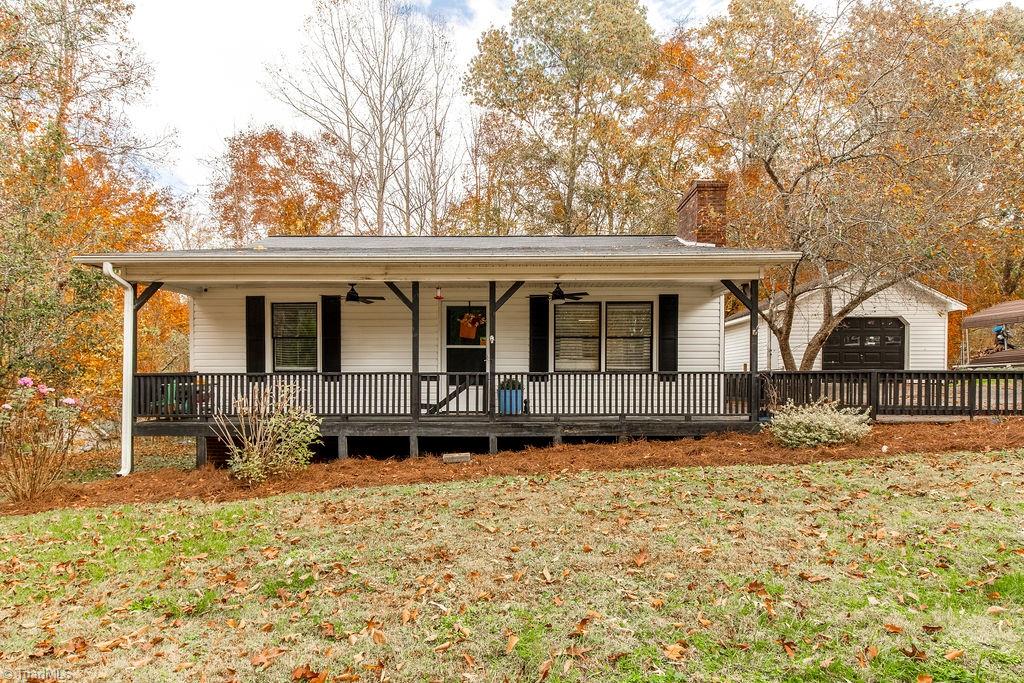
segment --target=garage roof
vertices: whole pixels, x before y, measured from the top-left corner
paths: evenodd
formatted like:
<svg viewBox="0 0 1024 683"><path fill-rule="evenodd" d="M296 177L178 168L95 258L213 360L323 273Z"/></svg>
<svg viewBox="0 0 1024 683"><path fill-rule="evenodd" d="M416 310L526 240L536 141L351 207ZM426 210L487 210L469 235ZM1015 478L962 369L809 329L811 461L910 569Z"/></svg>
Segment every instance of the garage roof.
<svg viewBox="0 0 1024 683"><path fill-rule="evenodd" d="M961 324L963 329L986 328L1001 324L1010 324L1024 322L1024 300L1014 300L1000 303L980 311L964 318Z"/></svg>
<svg viewBox="0 0 1024 683"><path fill-rule="evenodd" d="M898 286L902 284L910 285L925 294L945 304L947 312L952 311L966 310L966 306L963 302L948 296L937 290L913 279L908 279L891 286ZM776 304L780 304L785 301L788 296L784 293L780 293L772 297L759 301L759 308L763 311ZM729 325L748 319L749 313L745 311L740 311L725 318L725 323ZM813 283L808 285L807 289L797 295L797 301L824 288ZM833 280L833 286L837 286L841 280L849 276L841 276Z"/></svg>

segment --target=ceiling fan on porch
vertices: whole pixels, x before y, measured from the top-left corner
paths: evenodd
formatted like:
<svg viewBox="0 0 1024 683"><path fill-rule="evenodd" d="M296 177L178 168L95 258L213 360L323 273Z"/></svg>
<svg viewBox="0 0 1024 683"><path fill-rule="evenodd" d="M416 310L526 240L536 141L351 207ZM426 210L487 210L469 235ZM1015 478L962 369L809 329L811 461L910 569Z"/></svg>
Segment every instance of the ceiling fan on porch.
<svg viewBox="0 0 1024 683"><path fill-rule="evenodd" d="M349 282L350 288L345 297L345 301L348 303L356 303L371 304L377 301L382 301L386 298L382 296L360 296L356 290L355 285Z"/></svg>
<svg viewBox="0 0 1024 683"><path fill-rule="evenodd" d="M586 292L564 292L561 287L560 283L556 283L556 287L552 291L550 295L550 300L553 302L578 301L589 294Z"/></svg>

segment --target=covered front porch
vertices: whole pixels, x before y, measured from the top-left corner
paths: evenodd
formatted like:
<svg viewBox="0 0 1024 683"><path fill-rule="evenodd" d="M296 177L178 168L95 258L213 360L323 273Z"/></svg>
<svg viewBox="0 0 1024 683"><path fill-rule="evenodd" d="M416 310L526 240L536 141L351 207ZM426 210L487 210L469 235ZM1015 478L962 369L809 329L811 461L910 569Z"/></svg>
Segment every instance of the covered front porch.
<svg viewBox="0 0 1024 683"><path fill-rule="evenodd" d="M756 306L761 268L797 255L730 249L690 243L673 236L565 238L272 238L246 249L91 256L79 260L100 267L123 288L125 298L122 475L131 472L133 435L187 435L197 437L200 458L217 416L232 419L237 401L259 388L297 387L297 400L322 418L322 434L337 438L342 456L348 437L390 436L409 439L409 453L417 455L419 437L447 436L484 437L495 451L502 437L675 436L754 426L758 423L757 360L753 355L745 372L725 372L723 342L724 295L730 292L748 307ZM139 375L134 363L137 314L160 288L188 296L190 307L189 372ZM758 317L753 315L750 334L756 334Z"/></svg>
<svg viewBox="0 0 1024 683"><path fill-rule="evenodd" d="M495 452L503 438L613 437L617 438L690 435L756 425L757 396L752 393L751 372L721 371L722 293L732 288L743 298L757 283L714 280L644 282L600 281L517 281L472 282L366 281L339 286L211 287L193 297L192 373L134 374L131 406L134 433L213 436L214 416L233 417L236 402L258 389L298 388L296 400L323 419L322 434L338 438L339 455L346 455L348 437L408 437L410 454L419 454L419 437L483 437Z"/></svg>

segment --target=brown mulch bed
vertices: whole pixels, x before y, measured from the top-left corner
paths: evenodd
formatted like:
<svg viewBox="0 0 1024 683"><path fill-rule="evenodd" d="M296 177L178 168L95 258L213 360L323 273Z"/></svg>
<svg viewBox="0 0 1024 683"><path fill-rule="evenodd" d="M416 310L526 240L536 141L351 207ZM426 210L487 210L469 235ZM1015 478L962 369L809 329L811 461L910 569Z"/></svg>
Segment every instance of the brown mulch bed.
<svg viewBox="0 0 1024 683"><path fill-rule="evenodd" d="M445 465L436 457L396 460L358 458L313 465L298 475L250 489L231 480L226 471L209 468L187 471L170 468L138 473L128 477L61 486L37 500L19 504L0 504L0 515L23 514L61 508L80 508L186 499L225 501L264 497L287 492L314 492L342 488L476 479L490 476L549 474L590 470L615 470L654 467L803 464L827 460L887 457L903 453L933 453L1024 448L1024 419L993 420L982 419L943 424L925 423L879 424L864 442L840 447L794 450L775 445L766 435L728 433L668 442L634 442L615 444L564 445L548 448L475 456L469 464Z"/></svg>

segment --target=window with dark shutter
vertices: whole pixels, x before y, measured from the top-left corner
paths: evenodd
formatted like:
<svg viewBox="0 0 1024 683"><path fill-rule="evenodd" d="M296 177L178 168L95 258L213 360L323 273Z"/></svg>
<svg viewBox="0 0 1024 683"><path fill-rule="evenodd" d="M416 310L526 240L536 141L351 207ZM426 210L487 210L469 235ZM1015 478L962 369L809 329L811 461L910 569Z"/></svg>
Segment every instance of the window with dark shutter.
<svg viewBox="0 0 1024 683"><path fill-rule="evenodd" d="M275 371L317 371L317 303L273 303L272 308L272 326L274 366Z"/></svg>
<svg viewBox="0 0 1024 683"><path fill-rule="evenodd" d="M554 308L554 350L555 370L600 371L601 329L601 303L566 302Z"/></svg>
<svg viewBox="0 0 1024 683"><path fill-rule="evenodd" d="M265 298L261 296L246 296L245 301L246 365L246 373L262 373L266 371L266 344L265 340L266 332Z"/></svg>
<svg viewBox="0 0 1024 683"><path fill-rule="evenodd" d="M658 369L660 373L678 372L678 320L679 296L675 294L664 294L659 296L658 303ZM668 380L673 378L662 375L662 380Z"/></svg>
<svg viewBox="0 0 1024 683"><path fill-rule="evenodd" d="M547 295L535 296L529 296L529 372L534 373L549 373L549 300Z"/></svg>
<svg viewBox="0 0 1024 683"><path fill-rule="evenodd" d="M322 371L326 373L341 372L341 351L340 347L341 327L341 296L321 296L321 322L322 326L321 345Z"/></svg>

